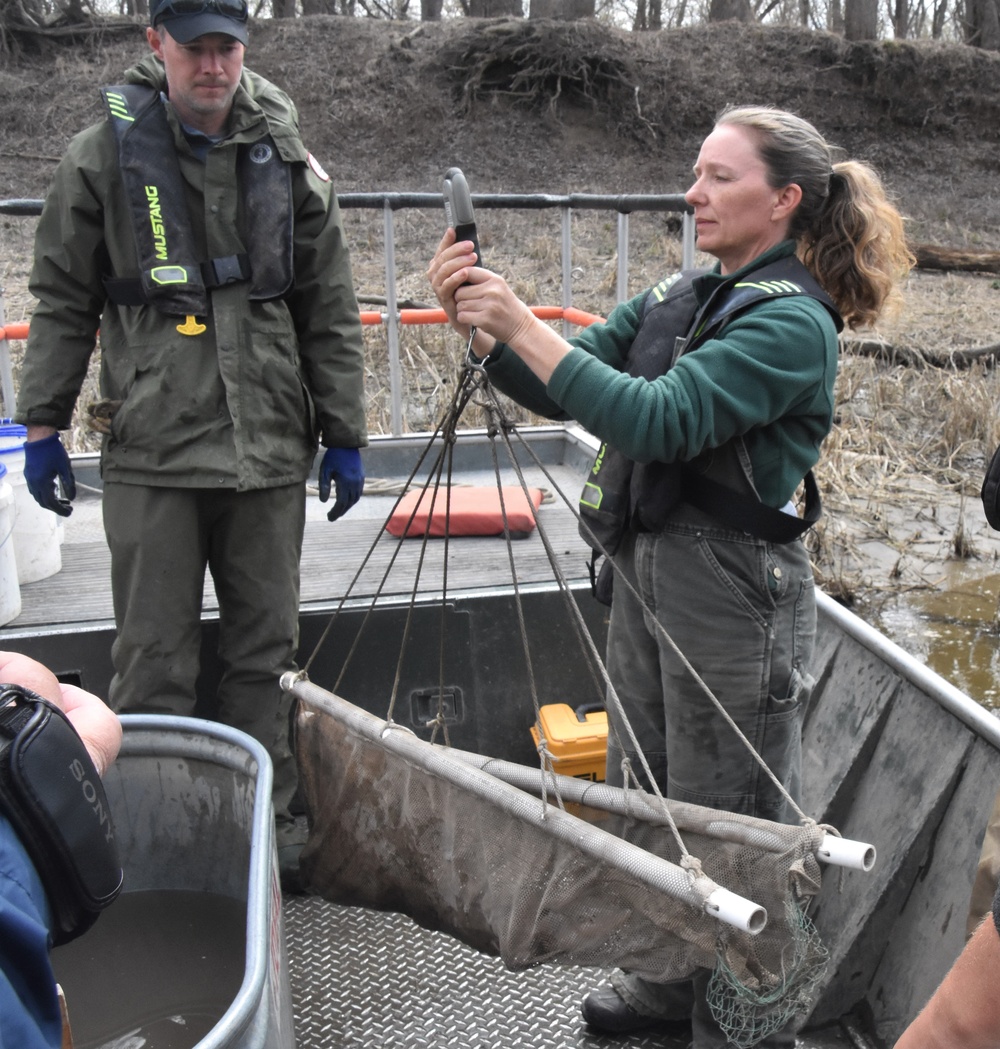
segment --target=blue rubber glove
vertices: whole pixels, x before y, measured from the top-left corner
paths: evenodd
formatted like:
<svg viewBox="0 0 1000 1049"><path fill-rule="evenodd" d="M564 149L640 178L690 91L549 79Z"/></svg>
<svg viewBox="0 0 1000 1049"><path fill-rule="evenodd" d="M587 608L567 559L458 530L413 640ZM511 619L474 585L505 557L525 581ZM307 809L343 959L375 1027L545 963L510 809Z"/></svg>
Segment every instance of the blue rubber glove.
<svg viewBox="0 0 1000 1049"><path fill-rule="evenodd" d="M365 476L359 449L353 448L328 448L320 464L318 482L320 502L325 502L329 499L331 491L331 483L335 484L336 496L334 505L327 515L329 521L334 521L341 517L357 503L363 493Z"/></svg>
<svg viewBox="0 0 1000 1049"><path fill-rule="evenodd" d="M69 516L72 512L71 502L76 496L76 486L68 455L57 432L45 438L24 443L24 476L28 490L39 505L61 516ZM63 498L59 494L56 485L57 481L61 483Z"/></svg>

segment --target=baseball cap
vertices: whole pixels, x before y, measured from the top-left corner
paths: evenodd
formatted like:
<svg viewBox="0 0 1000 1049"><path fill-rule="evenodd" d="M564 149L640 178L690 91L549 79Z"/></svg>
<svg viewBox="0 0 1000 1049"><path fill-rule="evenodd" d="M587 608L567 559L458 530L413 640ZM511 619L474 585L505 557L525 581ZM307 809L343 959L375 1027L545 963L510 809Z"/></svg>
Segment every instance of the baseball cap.
<svg viewBox="0 0 1000 1049"><path fill-rule="evenodd" d="M178 43L185 44L205 34L218 33L229 35L245 45L248 41L247 21L248 17L248 0L150 0L150 22L153 28L161 24Z"/></svg>

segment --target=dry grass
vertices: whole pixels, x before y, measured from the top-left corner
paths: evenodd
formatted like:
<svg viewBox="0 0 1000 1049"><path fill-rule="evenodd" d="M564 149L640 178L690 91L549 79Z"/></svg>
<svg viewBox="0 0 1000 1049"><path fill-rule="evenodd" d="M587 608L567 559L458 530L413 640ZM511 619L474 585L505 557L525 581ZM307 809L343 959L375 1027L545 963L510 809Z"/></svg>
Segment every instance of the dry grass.
<svg viewBox="0 0 1000 1049"><path fill-rule="evenodd" d="M996 558L998 551L995 535L986 525L978 495L986 462L1000 439L1000 376L995 368L980 365L964 370L888 365L866 357L846 355L840 365L837 389L837 422L827 441L818 470L827 513L808 539L818 579L827 591L850 603L871 604L898 590L935 587L945 561ZM926 333L932 286L919 279L919 306L910 317L905 310L894 338L905 338L908 320ZM961 281L945 277L940 279L946 306ZM975 278L968 289L967 302L989 285ZM942 333L930 333L935 349L940 352ZM965 334L964 345L974 344Z"/></svg>

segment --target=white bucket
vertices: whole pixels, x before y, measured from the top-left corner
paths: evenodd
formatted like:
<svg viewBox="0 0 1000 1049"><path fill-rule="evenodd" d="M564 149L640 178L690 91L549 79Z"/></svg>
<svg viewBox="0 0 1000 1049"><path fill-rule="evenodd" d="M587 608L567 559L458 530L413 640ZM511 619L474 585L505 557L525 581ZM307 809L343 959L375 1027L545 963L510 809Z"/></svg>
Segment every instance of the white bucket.
<svg viewBox="0 0 1000 1049"><path fill-rule="evenodd" d="M14 545L19 583L22 585L49 577L61 569L60 528L61 521L58 515L40 506L28 491L23 473L24 461L23 445L26 429L22 426L5 422L0 425L0 463L6 467L7 478L13 491L14 507Z"/></svg>
<svg viewBox="0 0 1000 1049"><path fill-rule="evenodd" d="M7 468L0 462L0 625L5 625L20 615L22 607L14 545L15 541L13 536L15 515L13 490L6 478Z"/></svg>
<svg viewBox="0 0 1000 1049"><path fill-rule="evenodd" d="M0 448L22 447L26 438L27 430L24 425L13 423L8 419L0 420Z"/></svg>

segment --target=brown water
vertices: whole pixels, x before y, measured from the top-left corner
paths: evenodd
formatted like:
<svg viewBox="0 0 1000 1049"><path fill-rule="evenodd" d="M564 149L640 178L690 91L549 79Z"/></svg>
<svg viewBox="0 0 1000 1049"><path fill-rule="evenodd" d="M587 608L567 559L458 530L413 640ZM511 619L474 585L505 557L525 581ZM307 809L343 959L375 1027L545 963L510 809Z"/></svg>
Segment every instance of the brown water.
<svg viewBox="0 0 1000 1049"><path fill-rule="evenodd" d="M66 996L75 1049L99 1049L112 1045L117 1049L190 1049L216 1025L239 991L245 971L246 903L213 894L181 891L149 891L122 894L83 937L52 952L56 977Z"/></svg>
<svg viewBox="0 0 1000 1049"><path fill-rule="evenodd" d="M997 625L1000 578L994 567L990 571L980 562L956 562L942 563L939 589L913 591L892 598L870 622L897 644L951 683L988 708L1000 710L1000 632Z"/></svg>

